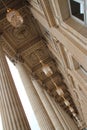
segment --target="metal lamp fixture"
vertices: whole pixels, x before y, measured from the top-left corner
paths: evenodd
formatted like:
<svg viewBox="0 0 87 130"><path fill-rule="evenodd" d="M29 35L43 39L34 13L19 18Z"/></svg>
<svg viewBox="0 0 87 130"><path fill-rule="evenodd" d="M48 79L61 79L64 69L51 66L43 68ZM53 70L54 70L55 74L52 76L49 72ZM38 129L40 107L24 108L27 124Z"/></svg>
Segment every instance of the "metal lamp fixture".
<svg viewBox="0 0 87 130"><path fill-rule="evenodd" d="M64 99L64 102L66 106L70 106L70 102L68 100Z"/></svg>
<svg viewBox="0 0 87 130"><path fill-rule="evenodd" d="M81 126L81 125L76 113L74 112L74 108L72 107L70 103L64 96L64 92L61 87L56 84L52 77L49 76L51 76L53 73L51 69L48 65L43 63L44 62L40 59L39 54L38 56L35 52L35 54L37 57L42 66L42 70L45 74L46 76L51 77L50 78L51 80L54 85L56 89L57 94L63 98L64 102L64 103L69 109L72 114L72 115L76 120L79 126Z"/></svg>
<svg viewBox="0 0 87 130"><path fill-rule="evenodd" d="M5 7L7 11L6 18L9 23L14 27L16 28L21 26L23 23L23 18L17 10L8 8L4 2L2 1L4 0L1 0L1 1Z"/></svg>
<svg viewBox="0 0 87 130"><path fill-rule="evenodd" d="M61 88L57 88L56 93L57 91L58 95L62 97L64 94L63 90Z"/></svg>
<svg viewBox="0 0 87 130"><path fill-rule="evenodd" d="M21 26L23 23L23 18L17 10L13 9L8 9L7 12L6 17L8 21L12 26L16 27L16 28Z"/></svg>
<svg viewBox="0 0 87 130"><path fill-rule="evenodd" d="M51 77L51 80L54 85L56 89L57 94L62 97L64 96L64 93L62 89L58 86L57 85Z"/></svg>
<svg viewBox="0 0 87 130"><path fill-rule="evenodd" d="M73 112L72 116L73 115L75 117L76 117L76 113Z"/></svg>
<svg viewBox="0 0 87 130"><path fill-rule="evenodd" d="M51 69L48 65L49 64L44 64L43 61L42 61L37 53L34 54L37 56L37 57L42 66L42 70L47 77L50 77L53 73Z"/></svg>
<svg viewBox="0 0 87 130"><path fill-rule="evenodd" d="M48 76L46 77L50 77L53 73L50 67L46 64L42 64L42 70L45 74L46 75Z"/></svg>
<svg viewBox="0 0 87 130"><path fill-rule="evenodd" d="M72 112L74 112L74 109L70 106L69 105L69 110Z"/></svg>

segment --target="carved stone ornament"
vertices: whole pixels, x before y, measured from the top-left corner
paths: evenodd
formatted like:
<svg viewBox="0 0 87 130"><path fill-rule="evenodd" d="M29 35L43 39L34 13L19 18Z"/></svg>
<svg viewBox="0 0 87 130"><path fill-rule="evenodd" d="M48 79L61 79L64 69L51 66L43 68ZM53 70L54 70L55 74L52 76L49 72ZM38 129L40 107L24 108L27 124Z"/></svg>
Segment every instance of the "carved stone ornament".
<svg viewBox="0 0 87 130"><path fill-rule="evenodd" d="M11 60L15 66L17 62L19 62L24 63L24 59L22 57L19 53L16 53L16 54Z"/></svg>

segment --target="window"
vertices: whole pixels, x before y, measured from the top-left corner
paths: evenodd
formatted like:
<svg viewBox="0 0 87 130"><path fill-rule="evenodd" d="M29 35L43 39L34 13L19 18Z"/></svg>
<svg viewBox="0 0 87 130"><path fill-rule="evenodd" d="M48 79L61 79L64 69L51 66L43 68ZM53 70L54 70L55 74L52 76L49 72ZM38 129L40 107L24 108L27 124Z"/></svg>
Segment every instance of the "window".
<svg viewBox="0 0 87 130"><path fill-rule="evenodd" d="M70 8L71 16L81 22L82 20L82 24L83 22L86 26L87 24L87 0L68 0L69 2Z"/></svg>
<svg viewBox="0 0 87 130"><path fill-rule="evenodd" d="M87 130L87 128L82 129L85 130Z"/></svg>
<svg viewBox="0 0 87 130"><path fill-rule="evenodd" d="M87 84L87 71L76 59L72 58L73 60L74 67L76 71L80 76L81 78L82 76L82 78Z"/></svg>
<svg viewBox="0 0 87 130"><path fill-rule="evenodd" d="M83 72L84 73L87 75L87 70L81 65L80 64L80 68Z"/></svg>
<svg viewBox="0 0 87 130"><path fill-rule="evenodd" d="M71 15L77 18L77 19L81 19L80 20L85 22L86 11L85 8L85 0L68 0L70 1L70 5Z"/></svg>

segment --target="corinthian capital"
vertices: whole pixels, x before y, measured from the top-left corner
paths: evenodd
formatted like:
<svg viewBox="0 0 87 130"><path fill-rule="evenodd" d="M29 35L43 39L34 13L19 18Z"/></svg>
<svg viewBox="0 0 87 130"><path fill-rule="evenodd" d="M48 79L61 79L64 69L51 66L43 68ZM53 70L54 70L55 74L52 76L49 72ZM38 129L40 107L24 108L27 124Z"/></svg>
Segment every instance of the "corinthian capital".
<svg viewBox="0 0 87 130"><path fill-rule="evenodd" d="M14 57L12 57L11 61L12 61L14 65L18 62L24 63L24 60L22 56L18 53L16 53Z"/></svg>

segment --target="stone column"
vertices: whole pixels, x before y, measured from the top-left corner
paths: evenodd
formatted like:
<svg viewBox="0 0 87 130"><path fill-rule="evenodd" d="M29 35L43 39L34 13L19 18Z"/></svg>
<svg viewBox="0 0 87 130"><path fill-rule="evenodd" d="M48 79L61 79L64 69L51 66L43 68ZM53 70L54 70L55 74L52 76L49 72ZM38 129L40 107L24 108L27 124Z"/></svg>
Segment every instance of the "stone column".
<svg viewBox="0 0 87 130"><path fill-rule="evenodd" d="M59 110L57 110L54 104L53 99L54 101L53 97L50 97L48 93L44 90L44 92L50 103L55 112L57 117L60 121L64 129L65 130L69 130L67 125L66 122L61 115Z"/></svg>
<svg viewBox="0 0 87 130"><path fill-rule="evenodd" d="M46 110L51 120L53 125L54 125L55 129L56 130L65 130L62 124L56 114L52 106L44 92L44 91L41 87L37 80L36 81L33 77L32 81L37 92ZM67 128L67 130L68 130L68 129Z"/></svg>
<svg viewBox="0 0 87 130"><path fill-rule="evenodd" d="M22 80L27 94L33 110L36 117L41 130L55 130L55 129L50 119L48 114L47 113L46 109L45 109L39 96L31 80L31 79L30 75L26 69L26 67L21 63L17 62L16 66L19 72L20 76Z"/></svg>
<svg viewBox="0 0 87 130"><path fill-rule="evenodd" d="M30 130L30 126L29 125L23 109L22 105L20 100L15 86L10 72L6 59L4 53L2 49L2 47L0 47L0 109L2 118L3 128L5 130Z"/></svg>
<svg viewBox="0 0 87 130"><path fill-rule="evenodd" d="M55 102L54 98L50 97L46 91L45 92L45 93L54 110L55 110L55 112L62 125L64 129L65 130L78 130L78 127L77 126L71 117L60 107L58 103Z"/></svg>

